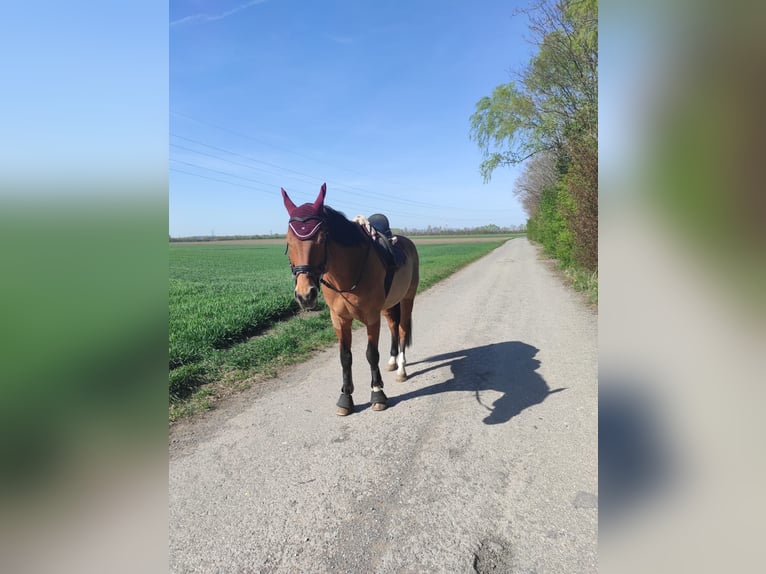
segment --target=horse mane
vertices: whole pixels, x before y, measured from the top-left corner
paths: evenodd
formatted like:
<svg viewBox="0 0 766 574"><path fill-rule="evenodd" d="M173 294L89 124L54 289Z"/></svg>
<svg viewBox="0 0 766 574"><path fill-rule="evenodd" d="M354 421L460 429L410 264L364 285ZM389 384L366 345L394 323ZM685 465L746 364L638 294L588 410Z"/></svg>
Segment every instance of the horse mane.
<svg viewBox="0 0 766 574"><path fill-rule="evenodd" d="M328 231L332 239L345 246L353 246L362 245L370 240L368 236L357 223L351 221L342 213L328 206L324 206L324 215L326 222Z"/></svg>

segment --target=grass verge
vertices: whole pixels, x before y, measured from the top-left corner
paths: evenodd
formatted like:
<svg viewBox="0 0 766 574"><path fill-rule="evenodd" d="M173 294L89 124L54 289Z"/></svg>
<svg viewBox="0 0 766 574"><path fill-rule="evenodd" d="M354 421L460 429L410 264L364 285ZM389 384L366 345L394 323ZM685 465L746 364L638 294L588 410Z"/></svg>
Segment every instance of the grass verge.
<svg viewBox="0 0 766 574"><path fill-rule="evenodd" d="M586 295L590 303L596 306L598 305L598 271L592 272L573 267L563 268L565 274L573 288L577 291L582 292Z"/></svg>
<svg viewBox="0 0 766 574"><path fill-rule="evenodd" d="M559 273L562 280L576 291L583 293L589 303L598 308L598 271L589 271L581 268L573 264L565 265L546 251L543 245L536 241L530 240L531 243L540 248L539 257L545 259L551 263Z"/></svg>

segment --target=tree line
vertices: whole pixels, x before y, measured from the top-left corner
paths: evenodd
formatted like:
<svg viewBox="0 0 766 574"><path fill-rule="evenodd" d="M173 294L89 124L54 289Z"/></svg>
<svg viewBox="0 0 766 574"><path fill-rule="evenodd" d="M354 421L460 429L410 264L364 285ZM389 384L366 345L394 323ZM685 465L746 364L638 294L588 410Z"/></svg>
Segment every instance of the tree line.
<svg viewBox="0 0 766 574"><path fill-rule="evenodd" d="M407 236L430 235L497 235L517 233L526 233L526 225L499 226L495 224L482 225L484 226L457 228L427 225L429 226L422 228L400 228L392 227L392 233ZM219 236L209 235L203 236L169 237L169 242L202 242L236 240L273 239L285 239L285 233L281 234L239 235Z"/></svg>
<svg viewBox="0 0 766 574"><path fill-rule="evenodd" d="M484 226L458 228L437 226L433 226L429 225L424 228L392 228L392 233L407 236L430 235L486 235L501 234L522 233L526 233L526 226L522 225L500 226L494 224L482 225Z"/></svg>
<svg viewBox="0 0 766 574"><path fill-rule="evenodd" d="M537 50L524 69L515 73L516 80L496 87L492 93L479 101L471 118L471 137L481 149L484 158L479 170L486 182L494 170L501 167L520 164L524 166L513 190L528 216L527 227L528 238L539 242L565 266L598 271L598 76L598 0L534 0L530 7L516 11L528 18L531 41Z"/></svg>

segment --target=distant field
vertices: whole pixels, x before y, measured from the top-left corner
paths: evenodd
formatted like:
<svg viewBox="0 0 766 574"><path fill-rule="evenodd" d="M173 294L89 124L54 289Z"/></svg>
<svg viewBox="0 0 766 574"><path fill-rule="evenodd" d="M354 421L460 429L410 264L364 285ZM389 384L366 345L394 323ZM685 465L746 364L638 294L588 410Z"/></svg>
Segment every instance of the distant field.
<svg viewBox="0 0 766 574"><path fill-rule="evenodd" d="M278 365L295 361L335 340L326 308L318 313L300 313L292 295L293 282L282 242L269 239L198 243L194 244L170 243L169 324L169 387L171 403L178 403L204 385L222 379L241 380L262 372L271 372ZM489 241L485 239L461 237L448 243L430 238L418 245L421 263L420 292L502 244L505 239Z"/></svg>
<svg viewBox="0 0 766 574"><path fill-rule="evenodd" d="M412 241L418 245L422 244L445 243L464 243L494 241L503 241L517 237L524 236L524 233L515 233L511 234L457 235L453 236L447 235L423 235L409 236ZM197 241L173 241L170 245L260 245L264 246L269 245L285 245L285 238L269 238L267 239L228 239Z"/></svg>

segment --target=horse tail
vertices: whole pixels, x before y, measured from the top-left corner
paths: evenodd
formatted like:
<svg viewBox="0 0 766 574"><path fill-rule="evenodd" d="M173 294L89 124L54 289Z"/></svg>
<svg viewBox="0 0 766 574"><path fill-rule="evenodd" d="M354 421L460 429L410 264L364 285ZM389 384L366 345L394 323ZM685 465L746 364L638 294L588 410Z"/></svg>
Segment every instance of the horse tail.
<svg viewBox="0 0 766 574"><path fill-rule="evenodd" d="M400 350L401 351L412 345L412 323L411 306L409 314L402 312L402 304L401 302L387 310L388 318L394 321L398 333L405 332L405 337Z"/></svg>
<svg viewBox="0 0 766 574"><path fill-rule="evenodd" d="M401 320L401 307L400 303L398 303L387 310L389 316L395 323L397 328Z"/></svg>
<svg viewBox="0 0 766 574"><path fill-rule="evenodd" d="M404 343L404 347L405 349L410 347L412 343L412 337L413 327L412 329L413 322L411 318L410 319L407 326L405 338Z"/></svg>
<svg viewBox="0 0 766 574"><path fill-rule="evenodd" d="M405 336L402 350L403 350L411 346L412 342L413 325L412 308L412 300L406 300L402 302L401 322L401 326L405 333Z"/></svg>

